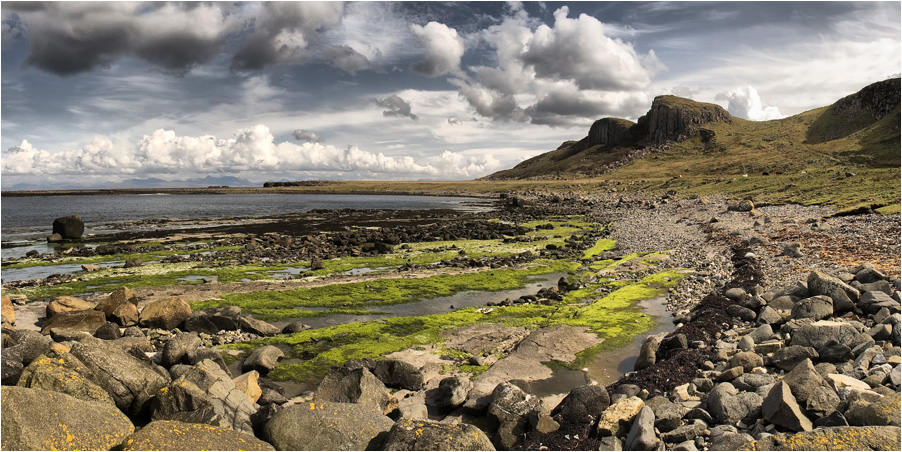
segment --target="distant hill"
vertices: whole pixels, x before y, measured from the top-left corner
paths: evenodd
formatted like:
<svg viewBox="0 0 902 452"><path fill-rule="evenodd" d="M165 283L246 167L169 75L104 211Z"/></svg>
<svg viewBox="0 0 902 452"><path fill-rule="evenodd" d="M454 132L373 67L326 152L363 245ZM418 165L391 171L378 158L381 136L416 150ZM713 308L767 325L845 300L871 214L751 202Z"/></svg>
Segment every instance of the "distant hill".
<svg viewBox="0 0 902 452"><path fill-rule="evenodd" d="M101 184L90 184L68 183L63 182L54 188L62 190L85 190L108 189L149 189L227 187L250 187L258 185L247 180L231 176L214 177L209 175L203 178L194 178L183 180L168 180L157 178L140 178L127 179L120 182L109 182ZM6 191L20 191L43 190L47 188L43 185L25 184L17 184L3 190Z"/></svg>
<svg viewBox="0 0 902 452"><path fill-rule="evenodd" d="M592 125L587 136L577 141L566 141L557 149L522 162L511 169L500 171L484 178L488 180L536 180L600 178L626 180L691 176L718 177L753 174L757 175L811 173L826 169L844 176L865 169L900 168L900 78L895 78L875 83L830 105L778 120L756 122L733 117L720 106L672 96L660 96L655 98L649 111L636 122L615 118L602 118Z"/></svg>

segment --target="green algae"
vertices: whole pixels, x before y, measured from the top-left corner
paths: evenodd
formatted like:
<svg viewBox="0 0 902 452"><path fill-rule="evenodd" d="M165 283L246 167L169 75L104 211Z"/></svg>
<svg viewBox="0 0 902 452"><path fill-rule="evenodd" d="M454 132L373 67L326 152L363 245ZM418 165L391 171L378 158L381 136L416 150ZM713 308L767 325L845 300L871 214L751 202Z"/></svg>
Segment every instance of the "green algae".
<svg viewBox="0 0 902 452"><path fill-rule="evenodd" d="M237 294L226 294L218 299L190 303L193 310L227 305L240 306L242 310L261 318L270 320L330 314L318 311L310 315L297 308L325 308L339 314L341 310L353 309L355 313L366 312L365 308L386 306L451 295L464 291L497 291L523 288L528 282L530 276L570 271L575 264L563 261L541 260L524 269L498 269L454 275L444 274L422 278L387 278L364 282L348 283L280 291L260 291Z"/></svg>
<svg viewBox="0 0 902 452"><path fill-rule="evenodd" d="M281 363L269 376L279 380L314 381L322 377L329 368L353 359L366 358L379 359L387 354L413 347L432 344L440 345L444 343L441 332L475 324L494 323L506 326L524 326L532 329L561 324L585 326L603 338L605 342L580 354L581 359L586 360L602 351L625 345L637 335L653 329L656 320L642 314L636 303L641 300L662 296L669 287L674 287L683 275L672 270L648 276L635 283L615 291L586 305L568 304L577 300L566 300L556 305L525 305L495 308L492 312L484 314L477 312L476 308L465 308L449 313L409 317L394 317L373 321L351 323L286 335L260 339L242 344L234 344L231 348L248 350L265 345L291 346L290 356L311 358L299 363ZM451 358L463 358L450 353Z"/></svg>
<svg viewBox="0 0 902 452"><path fill-rule="evenodd" d="M594 246L583 253L582 259L590 259L603 252L614 248L616 244L615 240L604 238L598 240Z"/></svg>

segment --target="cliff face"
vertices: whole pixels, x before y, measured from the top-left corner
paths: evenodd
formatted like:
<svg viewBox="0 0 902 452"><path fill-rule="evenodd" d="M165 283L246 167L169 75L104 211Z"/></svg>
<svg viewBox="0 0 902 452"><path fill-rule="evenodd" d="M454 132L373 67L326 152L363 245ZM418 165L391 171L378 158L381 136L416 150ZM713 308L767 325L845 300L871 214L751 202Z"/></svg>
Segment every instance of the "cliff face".
<svg viewBox="0 0 902 452"><path fill-rule="evenodd" d="M853 115L861 111L867 111L876 119L881 119L894 109L900 105L900 98L902 98L902 92L900 92L900 78L894 78L875 83L868 86L856 93L845 97L836 102L831 108L836 113L846 115Z"/></svg>
<svg viewBox="0 0 902 452"><path fill-rule="evenodd" d="M631 140L630 129L636 124L628 120L616 118L604 118L594 122L589 131L587 139L587 147L598 145L620 145L629 143Z"/></svg>
<svg viewBox="0 0 902 452"><path fill-rule="evenodd" d="M667 141L679 141L697 134L700 127L709 123L718 122L732 123L732 116L719 105L696 102L674 96L657 96L654 101L650 110L645 116L641 117L631 133L635 137L641 137L641 141L647 144L654 145L662 144Z"/></svg>

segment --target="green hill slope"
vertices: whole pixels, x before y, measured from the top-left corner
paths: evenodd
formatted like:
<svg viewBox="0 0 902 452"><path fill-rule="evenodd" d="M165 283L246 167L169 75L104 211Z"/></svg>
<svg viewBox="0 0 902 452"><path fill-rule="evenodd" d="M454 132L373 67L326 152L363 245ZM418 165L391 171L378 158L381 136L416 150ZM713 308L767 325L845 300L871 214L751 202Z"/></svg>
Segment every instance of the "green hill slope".
<svg viewBox="0 0 902 452"><path fill-rule="evenodd" d="M898 209L900 190L900 79L896 78L873 84L831 105L779 120L756 122L731 117L718 106L670 96L656 97L651 110L635 124L624 120L606 119L596 122L587 137L579 141L564 142L558 149L525 161L513 168L487 176L489 180L533 179L575 179L598 178L617 181L643 181L642 188L680 189L687 193L749 195L771 202L826 203L841 209L893 206L887 210Z"/></svg>

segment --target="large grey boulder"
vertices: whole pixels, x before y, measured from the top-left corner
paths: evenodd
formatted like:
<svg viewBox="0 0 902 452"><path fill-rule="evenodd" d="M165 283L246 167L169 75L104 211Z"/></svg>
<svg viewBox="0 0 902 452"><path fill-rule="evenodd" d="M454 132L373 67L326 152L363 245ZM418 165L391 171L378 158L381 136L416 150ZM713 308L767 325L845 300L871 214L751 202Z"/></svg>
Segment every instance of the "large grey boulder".
<svg viewBox="0 0 902 452"><path fill-rule="evenodd" d="M231 331L239 329L239 321L241 313L241 308L236 306L223 306L221 307L209 308L197 310L191 313L185 320L184 327L186 331L191 331L200 333L215 334L220 331L225 330Z"/></svg>
<svg viewBox="0 0 902 452"><path fill-rule="evenodd" d="M801 300L795 304L792 310L792 318L797 319L804 318L808 318L816 320L821 320L829 318L834 314L833 301L830 297L819 295Z"/></svg>
<svg viewBox="0 0 902 452"><path fill-rule="evenodd" d="M2 422L0 426L0 444L3 450L109 450L121 444L135 430L132 422L114 406L108 403L84 401L62 393L14 386L2 386Z"/></svg>
<svg viewBox="0 0 902 452"><path fill-rule="evenodd" d="M809 274L807 283L810 296L823 295L829 297L833 300L833 310L838 314L849 311L854 307L854 303L858 302L860 295L859 291L838 279L838 278L814 271Z"/></svg>
<svg viewBox="0 0 902 452"><path fill-rule="evenodd" d="M823 320L804 325L797 329L793 334L790 345L798 345L807 347L811 347L817 350L826 345L832 341L838 343L851 343L855 337L859 334L858 330L848 322L838 321Z"/></svg>
<svg viewBox="0 0 902 452"><path fill-rule="evenodd" d="M342 367L333 367L322 380L314 395L314 401L318 401L342 403L355 403L380 409L384 415L394 410L398 405L397 399L390 395L385 385L368 370L363 368L349 369Z"/></svg>
<svg viewBox="0 0 902 452"><path fill-rule="evenodd" d="M249 355L245 358L242 364L242 371L245 372L252 370L256 370L262 375L266 375L278 365L278 361L284 357L284 353L278 348L272 345L268 345L256 349Z"/></svg>
<svg viewBox="0 0 902 452"><path fill-rule="evenodd" d="M625 445L627 450L636 451L648 451L654 449L658 442L655 432L654 422L655 418L653 411L650 407L644 406L635 418L628 434Z"/></svg>
<svg viewBox="0 0 902 452"><path fill-rule="evenodd" d="M731 383L720 383L708 394L708 410L715 420L720 423L735 424L740 420L747 416L751 411L761 405L762 399L758 394L750 392L740 392Z"/></svg>
<svg viewBox="0 0 902 452"><path fill-rule="evenodd" d="M70 353L50 353L50 356L42 355L28 365L23 371L17 385L22 387L59 392L86 401L107 403L115 407L115 403L110 395L102 388L85 376L88 372L83 363Z"/></svg>
<svg viewBox="0 0 902 452"><path fill-rule="evenodd" d="M203 451L270 451L275 449L270 444L260 440L249 434L225 428L208 425L167 420L158 420L150 423L126 439L123 450L127 451L178 450Z"/></svg>
<svg viewBox="0 0 902 452"><path fill-rule="evenodd" d="M491 439L496 446L508 450L512 449L522 441L523 434L527 432L528 422L528 417L531 413L541 411L541 401L536 397L523 391L518 387L510 383L501 383L493 390L492 399L487 412L487 426L489 432L494 432Z"/></svg>
<svg viewBox="0 0 902 452"><path fill-rule="evenodd" d="M623 436L629 429L635 417L645 405L644 401L634 396L632 397L624 397L611 404L608 408L603 411L599 419L597 430L598 435L603 436Z"/></svg>
<svg viewBox="0 0 902 452"><path fill-rule="evenodd" d="M461 376L455 377L448 377L441 380L437 389L438 397L438 405L443 408L454 408L463 405L466 401L473 386L472 382L469 378Z"/></svg>
<svg viewBox="0 0 902 452"><path fill-rule="evenodd" d="M262 336L274 336L281 333L280 329L264 321L256 319L250 316L244 316L239 319L239 326L241 330Z"/></svg>
<svg viewBox="0 0 902 452"><path fill-rule="evenodd" d="M250 418L257 410L257 406L243 392L236 388L231 378L213 361L205 360L193 366L167 386L160 390L153 401L151 409L153 420L172 420L190 423L200 423L227 428L252 434L253 430Z"/></svg>
<svg viewBox="0 0 902 452"><path fill-rule="evenodd" d="M80 215L69 215L71 216L60 217L55 219L52 224L52 234L59 234L64 239L77 239L81 238L85 231L84 223Z"/></svg>
<svg viewBox="0 0 902 452"><path fill-rule="evenodd" d="M902 411L900 411L900 398L897 393L893 396L886 396L872 401L864 397L860 397L851 403L844 414L850 425L857 426L900 426L900 418L902 418Z"/></svg>
<svg viewBox="0 0 902 452"><path fill-rule="evenodd" d="M789 371L795 368L797 364L807 359L817 359L819 356L817 351L811 347L805 347L797 345L793 345L780 349L773 353L770 360L770 364L786 371Z"/></svg>
<svg viewBox="0 0 902 452"><path fill-rule="evenodd" d="M150 400L156 395L158 391L171 382L168 373L163 369L149 362L140 360L130 355L117 346L101 340L91 338L75 343L71 348L71 353L84 364L94 382L108 392L120 410L132 416L140 416L146 409Z"/></svg>
<svg viewBox="0 0 902 452"><path fill-rule="evenodd" d="M731 357L729 363L729 367L742 367L744 372L751 372L753 368L763 366L763 358L759 355L753 352L738 352Z"/></svg>
<svg viewBox="0 0 902 452"><path fill-rule="evenodd" d="M782 381L788 385L800 405L806 410L820 417L827 415L835 411L840 402L839 397L822 376L817 372L810 359L806 359L800 363L790 372L785 375Z"/></svg>
<svg viewBox="0 0 902 452"><path fill-rule="evenodd" d="M148 302L140 314L138 323L142 326L148 328L156 328L168 330L174 329L180 325L189 317L192 312L190 307L187 302L178 297L168 297Z"/></svg>
<svg viewBox="0 0 902 452"><path fill-rule="evenodd" d="M386 359L377 362L373 372L375 376L387 386L416 391L422 389L424 385L423 373L416 367L406 362L397 360Z"/></svg>
<svg viewBox="0 0 902 452"><path fill-rule="evenodd" d="M290 406L276 412L265 425L263 429L263 438L273 445L277 450L311 450L316 451L331 450L335 451L348 450L376 450L382 447L382 441L376 438L387 432L394 426L394 422L382 413L380 408L348 403L312 402Z"/></svg>
<svg viewBox="0 0 902 452"><path fill-rule="evenodd" d="M161 359L161 365L168 368L181 362L188 353L201 347L203 343L199 336L195 333L179 333L170 339L163 348Z"/></svg>
<svg viewBox="0 0 902 452"><path fill-rule="evenodd" d="M477 427L465 423L449 424L426 420L401 419L390 429L384 443L382 450L395 451L426 451L431 450L460 451L475 450L494 451L495 449L488 437Z"/></svg>
<svg viewBox="0 0 902 452"><path fill-rule="evenodd" d="M97 330L106 323L106 317L104 313L99 311L92 310L88 311L83 311L61 312L46 320L42 323L41 334L49 335L52 329L67 329L83 331L93 335Z"/></svg>
<svg viewBox="0 0 902 452"><path fill-rule="evenodd" d="M876 314L881 308L885 306L889 308L895 307L895 311L898 312L899 308L898 307L899 303L891 297L885 293L880 291L869 291L862 295L858 305L865 313Z"/></svg>
<svg viewBox="0 0 902 452"><path fill-rule="evenodd" d="M789 387L785 381L781 381L772 388L765 399L762 405L762 414L765 420L790 430L795 431L808 431L812 430L812 423L804 414L793 396Z"/></svg>
<svg viewBox="0 0 902 452"><path fill-rule="evenodd" d="M607 390L603 387L596 385L584 385L572 389L564 399L550 412L554 416L560 415L563 419L573 421L584 421L590 416L597 416L610 406L610 398Z"/></svg>

